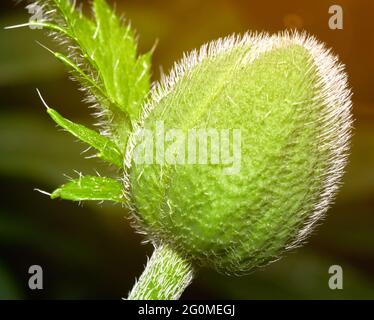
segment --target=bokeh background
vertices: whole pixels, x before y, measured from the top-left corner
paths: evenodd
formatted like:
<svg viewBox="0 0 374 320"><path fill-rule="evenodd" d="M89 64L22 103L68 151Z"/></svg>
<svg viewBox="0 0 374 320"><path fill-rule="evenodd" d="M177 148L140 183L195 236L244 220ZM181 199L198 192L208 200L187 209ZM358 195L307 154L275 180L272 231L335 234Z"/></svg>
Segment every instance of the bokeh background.
<svg viewBox="0 0 374 320"><path fill-rule="evenodd" d="M51 191L66 180L64 175L75 176L74 169L87 174L106 173L106 168L97 160L84 160L80 153L86 148L68 134L58 130L47 115L34 89L38 87L49 104L70 118L88 124L93 122L76 84L70 81L66 70L47 52L37 44L37 40L54 48L43 32L28 29L4 30L4 26L26 22L30 18L23 3L16 5L14 1L7 0L0 3L0 264L0 299L116 299L126 297L152 250L149 245L141 245L142 238L129 227L125 209L109 204L84 203L81 207L71 202L53 201L33 189L38 188ZM374 0L299 1L211 0L142 0L124 1L116 0L117 10L129 18L138 32L141 52L148 51L158 39L153 61L153 79L157 80L162 69L166 73L183 52L199 46L207 41L236 32L251 30L275 32L288 27L307 30L332 47L346 65L354 95L355 130L352 151L344 185L324 222L313 235L306 246L289 253L282 260L250 275L238 278L222 276L210 270L201 270L194 282L186 291L182 298L291 299L374 299L374 24ZM44 290L32 291L28 289L28 267L34 264L42 265L44 272ZM328 29L329 5L340 4L344 11L344 30L332 30ZM335 264L342 265L344 272L344 289L332 291L328 288L329 267Z"/></svg>

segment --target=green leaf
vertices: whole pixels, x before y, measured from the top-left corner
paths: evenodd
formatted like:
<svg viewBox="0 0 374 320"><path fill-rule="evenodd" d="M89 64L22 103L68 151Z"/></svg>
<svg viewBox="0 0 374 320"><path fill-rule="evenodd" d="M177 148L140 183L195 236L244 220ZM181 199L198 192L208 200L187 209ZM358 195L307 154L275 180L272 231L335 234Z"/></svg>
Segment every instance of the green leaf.
<svg viewBox="0 0 374 320"><path fill-rule="evenodd" d="M99 46L102 50L96 50L95 60L99 68L104 81L105 87L109 94L122 110L128 112L133 119L137 119L144 100L150 89L150 53L137 58L137 45L134 33L129 25L124 26L108 5L105 0L94 0L94 11L96 19L96 25L93 49Z"/></svg>
<svg viewBox="0 0 374 320"><path fill-rule="evenodd" d="M99 152L97 155L98 157L115 165L121 169L123 165L123 157L121 153L118 149L115 143L106 137L99 134L99 133L80 124L75 123L61 116L58 112L53 109L48 107L47 112L56 123L76 137L82 141L88 144L98 150Z"/></svg>
<svg viewBox="0 0 374 320"><path fill-rule="evenodd" d="M82 201L89 200L104 201L104 200L124 203L122 184L120 182L114 179L105 177L93 176L81 176L80 178L71 181L63 185L59 188L54 191L51 195L52 199L60 198L62 199L74 201Z"/></svg>
<svg viewBox="0 0 374 320"><path fill-rule="evenodd" d="M99 86L97 82L84 72L84 70L80 67L72 60L65 55L59 52L55 52L51 50L43 45L40 45L46 49L55 56L55 58L61 62L66 66L72 70L70 71L74 74L83 81L84 81L90 86L91 90L97 90L103 97L107 96L103 89Z"/></svg>
<svg viewBox="0 0 374 320"><path fill-rule="evenodd" d="M71 69L75 75L98 101L106 116L106 124L116 142L121 148L125 146L133 123L138 120L143 105L150 90L150 78L151 52L138 56L135 35L129 24L124 24L104 0L93 0L94 19L90 19L77 10L69 0L44 0L45 10L51 12L47 22L31 22L51 30L58 34L64 40L72 41L78 46L78 50L72 46L66 46L67 56L60 54L54 55Z"/></svg>

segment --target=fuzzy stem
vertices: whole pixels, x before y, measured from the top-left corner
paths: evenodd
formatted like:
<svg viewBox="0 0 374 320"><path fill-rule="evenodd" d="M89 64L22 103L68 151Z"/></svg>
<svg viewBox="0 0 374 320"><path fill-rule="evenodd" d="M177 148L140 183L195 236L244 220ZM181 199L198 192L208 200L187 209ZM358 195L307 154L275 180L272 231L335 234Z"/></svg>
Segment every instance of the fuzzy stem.
<svg viewBox="0 0 374 320"><path fill-rule="evenodd" d="M134 286L129 295L128 300L175 300L179 298L187 286L191 283L193 276L193 272L190 263L184 259L177 253L165 245L155 247L155 251L153 253L146 266L144 271Z"/></svg>

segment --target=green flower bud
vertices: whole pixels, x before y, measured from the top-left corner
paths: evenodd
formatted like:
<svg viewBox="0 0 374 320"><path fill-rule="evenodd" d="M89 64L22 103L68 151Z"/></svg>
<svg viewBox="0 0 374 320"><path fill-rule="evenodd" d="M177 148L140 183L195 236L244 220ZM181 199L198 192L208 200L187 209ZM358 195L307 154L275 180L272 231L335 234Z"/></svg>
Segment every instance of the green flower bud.
<svg viewBox="0 0 374 320"><path fill-rule="evenodd" d="M139 230L147 234L148 239L157 244L166 244L180 254L198 264L211 266L224 273L244 273L277 259L284 250L299 246L327 210L338 188L346 162L351 129L351 95L343 67L332 54L313 38L306 35L283 33L275 36L248 34L242 37L234 36L211 43L185 57L162 82L155 87L139 125L130 138L126 156L125 185L129 202ZM184 144L165 138L163 147L154 141L160 138L159 130L160 123L166 136L173 129L187 137L193 129L208 130L208 163L196 163L186 160L190 157L187 138ZM156 133L146 162L136 161L136 151L144 144L144 130ZM160 146L177 158L177 162L160 161ZM213 161L213 150L219 150L220 160L226 151L234 161ZM199 139L196 146L198 159L203 152L204 143ZM210 132L218 133L220 145L216 147ZM231 143L222 148L224 136L228 131Z"/></svg>

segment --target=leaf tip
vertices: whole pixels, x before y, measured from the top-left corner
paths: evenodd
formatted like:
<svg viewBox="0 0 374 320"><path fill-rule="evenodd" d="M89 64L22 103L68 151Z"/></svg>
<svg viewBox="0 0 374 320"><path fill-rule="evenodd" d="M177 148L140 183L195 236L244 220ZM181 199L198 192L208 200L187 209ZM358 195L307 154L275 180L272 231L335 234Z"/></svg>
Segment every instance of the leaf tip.
<svg viewBox="0 0 374 320"><path fill-rule="evenodd" d="M52 198L53 194L52 192L52 194L46 191L36 188L34 188L34 191L36 191L40 193L48 196Z"/></svg>
<svg viewBox="0 0 374 320"><path fill-rule="evenodd" d="M36 89L37 93L44 106L45 106L48 111L51 109L47 104L43 98L39 89L37 87Z"/></svg>

